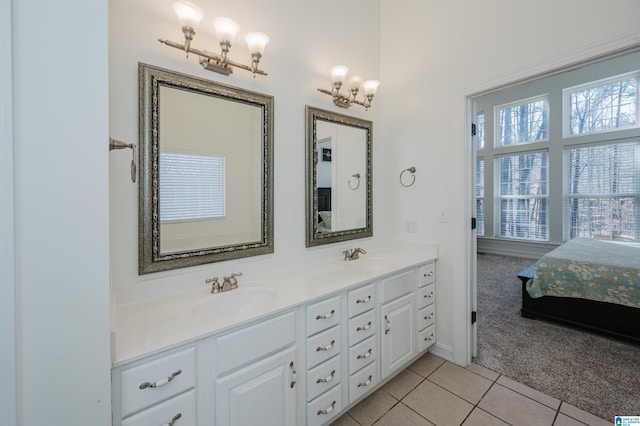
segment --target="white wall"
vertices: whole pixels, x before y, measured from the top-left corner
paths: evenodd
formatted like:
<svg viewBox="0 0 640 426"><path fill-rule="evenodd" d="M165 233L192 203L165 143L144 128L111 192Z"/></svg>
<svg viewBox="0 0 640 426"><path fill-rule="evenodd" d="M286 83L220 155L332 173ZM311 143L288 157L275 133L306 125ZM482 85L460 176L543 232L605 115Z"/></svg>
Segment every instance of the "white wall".
<svg viewBox="0 0 640 426"><path fill-rule="evenodd" d="M230 53L231 59L247 64L249 56L243 38L244 32L258 29L271 37L260 66L270 75L253 77L250 73L238 69L228 77L202 69L194 55L186 60L185 53L158 43L157 37L182 42L183 37L171 5L172 0L110 0L109 8L110 133L112 137L129 142L138 143L137 82L138 61L274 96L274 136L275 190L274 211L275 254L261 257L276 257L305 250L305 104L372 120L375 128L379 112L375 106L366 113L362 108L343 110L335 107L328 96L317 92L317 88L330 88L329 67L338 64L345 65L369 78L377 79L379 75L379 1L362 0L344 1L257 0L198 2L204 10L204 18L191 46L218 52L218 46L210 20L217 16L229 16L240 25L240 31ZM123 150L110 155L110 165L112 286L121 302L125 293L145 281L175 276L184 286L203 284L194 278L193 271L211 270L214 275L221 269L252 261L256 258L227 262L141 276L137 275L138 234L137 185L131 183L129 172L130 153ZM338 24L348 24L348 29L340 29Z"/></svg>
<svg viewBox="0 0 640 426"><path fill-rule="evenodd" d="M470 217L466 211L470 179L468 167L467 125L465 96L483 90L601 53L610 38L619 37L617 45L640 41L635 33L625 39L622 35L639 29L640 3L634 0L614 0L605 3L599 0L547 0L525 1L487 0L482 1L462 0L381 0L381 80L384 85L384 100L379 106L381 119L376 139L381 142L375 155L384 157L388 167L375 169L378 183L376 201L385 203L376 221L385 225L381 233L420 240L438 241L440 250L438 266L438 344L454 349L456 362L466 363L464 325L469 317L467 310L467 260L465 251ZM417 166L416 183L410 188L402 188L396 178L400 171L408 166ZM418 220L418 234L405 234L404 226L407 219ZM448 223L437 221L438 207L448 207Z"/></svg>
<svg viewBox="0 0 640 426"><path fill-rule="evenodd" d="M14 125L15 255L17 363L17 424L24 426L57 425L110 425L110 388L108 194L108 123L107 0L13 0L13 111Z"/></svg>

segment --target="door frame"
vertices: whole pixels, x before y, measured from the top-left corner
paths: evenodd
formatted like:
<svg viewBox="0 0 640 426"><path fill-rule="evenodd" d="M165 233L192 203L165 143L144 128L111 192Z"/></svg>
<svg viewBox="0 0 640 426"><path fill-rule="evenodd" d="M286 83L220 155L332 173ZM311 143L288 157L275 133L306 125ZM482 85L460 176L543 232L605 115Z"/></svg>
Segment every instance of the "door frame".
<svg viewBox="0 0 640 426"><path fill-rule="evenodd" d="M4 77L0 81L0 197L0 272L0 346L7 348L0 351L0 383L0 424L7 425L17 424L16 411L16 366L15 269L14 203L13 152L13 108L12 39L12 1L0 1L0 74Z"/></svg>
<svg viewBox="0 0 640 426"><path fill-rule="evenodd" d="M475 327L471 326L470 313L477 307L476 240L475 230L471 231L470 218L475 217L475 190L474 183L475 157L476 152L470 130L473 120L473 99L504 87L523 83L562 72L613 57L640 50L640 29L621 34L568 52L494 77L474 86L467 87L456 95L455 123L463 122L464 126L454 126L454 140L464 141L465 218L470 220L467 228L465 246L466 288L458 293L454 291L454 300L465 300L460 305L463 311L458 308L454 318L454 337L454 348L461 348L454 352L454 359L465 365L470 364L477 343Z"/></svg>

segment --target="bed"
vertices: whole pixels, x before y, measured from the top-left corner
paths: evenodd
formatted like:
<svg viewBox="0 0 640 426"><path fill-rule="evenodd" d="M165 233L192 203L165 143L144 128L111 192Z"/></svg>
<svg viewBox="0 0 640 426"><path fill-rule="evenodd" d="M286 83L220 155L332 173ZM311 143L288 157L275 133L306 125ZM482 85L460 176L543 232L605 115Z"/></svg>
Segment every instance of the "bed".
<svg viewBox="0 0 640 426"><path fill-rule="evenodd" d="M586 238L577 238L569 241L545 255L518 276L522 282L522 303L521 316L529 318L543 318L562 322L582 327L640 343L640 245L620 243Z"/></svg>

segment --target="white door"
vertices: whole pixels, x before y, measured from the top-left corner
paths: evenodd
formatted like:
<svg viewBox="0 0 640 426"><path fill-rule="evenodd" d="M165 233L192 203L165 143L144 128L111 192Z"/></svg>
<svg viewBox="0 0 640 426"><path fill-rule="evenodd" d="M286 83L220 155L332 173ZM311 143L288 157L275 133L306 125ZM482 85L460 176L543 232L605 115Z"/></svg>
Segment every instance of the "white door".
<svg viewBox="0 0 640 426"><path fill-rule="evenodd" d="M415 294L411 293L394 301L388 303L382 306L381 313L381 321L382 331L381 335L382 343L382 376L383 378L413 357L415 353L415 330L414 321L415 315L414 304Z"/></svg>
<svg viewBox="0 0 640 426"><path fill-rule="evenodd" d="M255 363L216 381L216 425L237 426L253 426L257 425L268 426L294 426L296 421L296 402L295 367L294 362L296 358L294 347Z"/></svg>

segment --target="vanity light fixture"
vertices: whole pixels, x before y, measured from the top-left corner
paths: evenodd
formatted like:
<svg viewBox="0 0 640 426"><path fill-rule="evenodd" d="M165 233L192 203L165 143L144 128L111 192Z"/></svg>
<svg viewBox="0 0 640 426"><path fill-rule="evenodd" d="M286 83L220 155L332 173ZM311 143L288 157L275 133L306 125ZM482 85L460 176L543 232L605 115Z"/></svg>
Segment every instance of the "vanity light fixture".
<svg viewBox="0 0 640 426"><path fill-rule="evenodd" d="M348 108L354 104L360 105L367 110L371 105L371 101L375 95L380 82L376 80L368 80L363 82L361 76L357 75L351 76L348 81L349 87L347 95L339 92L345 81L348 71L347 67L341 65L332 67L330 71L332 80L331 90L321 89L316 89L320 92L332 96L335 105L342 108ZM361 87L364 92L364 97L362 101L356 99Z"/></svg>
<svg viewBox="0 0 640 426"><path fill-rule="evenodd" d="M199 55L199 62L205 69L225 75L231 74L234 67L252 72L255 78L255 74L268 75L258 67L269 39L266 34L259 32L248 32L245 37L251 57L251 65L245 65L229 60L228 54L239 28L238 24L228 18L216 18L212 20L221 49L221 54L192 48L191 44L203 16L201 8L194 4L186 1L179 1L172 4L176 13L185 39L183 44L158 38L158 41L169 46L185 51L188 56L190 52Z"/></svg>

